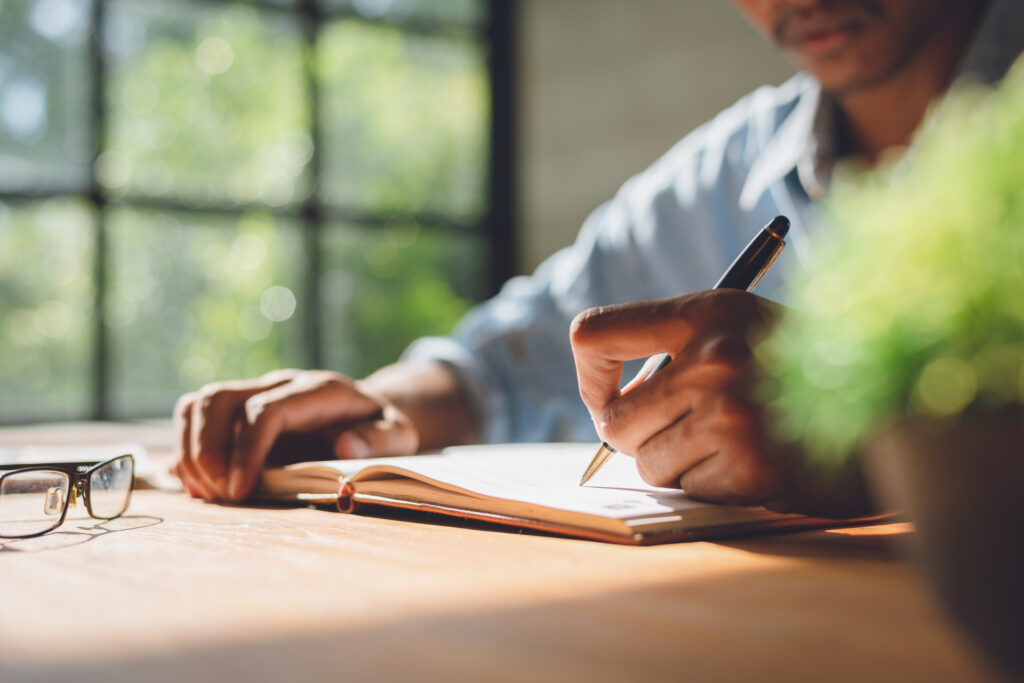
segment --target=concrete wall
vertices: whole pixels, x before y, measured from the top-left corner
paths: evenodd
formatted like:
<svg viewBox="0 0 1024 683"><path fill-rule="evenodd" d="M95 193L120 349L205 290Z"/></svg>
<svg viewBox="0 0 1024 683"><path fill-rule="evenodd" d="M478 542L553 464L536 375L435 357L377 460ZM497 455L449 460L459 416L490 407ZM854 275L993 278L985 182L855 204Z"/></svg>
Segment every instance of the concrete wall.
<svg viewBox="0 0 1024 683"><path fill-rule="evenodd" d="M519 114L520 268L528 272L547 255L572 241L586 214L611 196L627 178L649 165L685 134L760 84L781 82L795 71L769 43L755 31L727 0L520 0L518 23Z"/></svg>

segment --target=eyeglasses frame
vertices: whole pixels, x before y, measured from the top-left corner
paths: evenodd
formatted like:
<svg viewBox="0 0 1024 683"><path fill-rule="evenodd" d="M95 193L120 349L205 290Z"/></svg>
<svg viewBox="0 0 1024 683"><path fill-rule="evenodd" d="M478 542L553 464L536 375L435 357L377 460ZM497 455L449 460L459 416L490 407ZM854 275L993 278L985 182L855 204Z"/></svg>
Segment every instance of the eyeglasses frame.
<svg viewBox="0 0 1024 683"><path fill-rule="evenodd" d="M2 491L3 480L11 475L37 471L57 471L70 476L68 495L64 499L60 517L56 524L46 530L30 534L11 536L0 534L0 539L21 539L37 537L53 531L63 525L71 501L80 495L91 518L105 520L115 519L123 515L130 505L135 485L135 462L132 454L122 454L102 461L14 464L0 464L0 491ZM131 481L124 507L117 515L106 517L94 514L92 507L90 477L97 470L113 462L127 457L131 465ZM79 495L78 491L79 482L84 482Z"/></svg>

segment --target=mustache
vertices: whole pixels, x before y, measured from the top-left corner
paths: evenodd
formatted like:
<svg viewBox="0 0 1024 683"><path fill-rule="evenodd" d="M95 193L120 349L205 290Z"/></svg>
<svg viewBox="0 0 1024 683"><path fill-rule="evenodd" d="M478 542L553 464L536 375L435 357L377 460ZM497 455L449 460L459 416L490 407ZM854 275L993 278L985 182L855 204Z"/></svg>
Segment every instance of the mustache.
<svg viewBox="0 0 1024 683"><path fill-rule="evenodd" d="M885 7L877 0L820 0L809 6L795 6L791 4L784 7L773 24L772 35L775 42L781 45L797 42L804 36L817 32L834 28L849 22L865 19L883 19L886 14Z"/></svg>

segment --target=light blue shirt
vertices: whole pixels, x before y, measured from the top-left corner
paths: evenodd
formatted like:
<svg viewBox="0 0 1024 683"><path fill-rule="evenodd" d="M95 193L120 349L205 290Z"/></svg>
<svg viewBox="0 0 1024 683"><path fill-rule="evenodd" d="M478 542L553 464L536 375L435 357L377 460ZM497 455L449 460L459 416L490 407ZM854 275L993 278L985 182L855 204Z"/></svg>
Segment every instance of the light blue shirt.
<svg viewBox="0 0 1024 683"><path fill-rule="evenodd" d="M682 140L650 168L627 182L613 199L596 209L586 220L574 244L549 257L532 275L511 279L495 297L469 311L450 338L422 338L409 347L403 360L442 362L453 370L478 410L484 442L595 440L595 429L577 391L575 368L567 334L572 317L590 307L673 296L711 287L749 240L776 215L784 214L792 221L785 251L758 286L758 295L779 301L785 282L807 263L808 242L819 223L814 202L824 194L834 160L833 104L811 77L799 73L783 85L758 89ZM1021 0L994 0L960 72L988 82L1000 77L1023 46ZM642 361L635 361L624 373L631 377ZM1008 20L1017 28L1006 31Z"/></svg>

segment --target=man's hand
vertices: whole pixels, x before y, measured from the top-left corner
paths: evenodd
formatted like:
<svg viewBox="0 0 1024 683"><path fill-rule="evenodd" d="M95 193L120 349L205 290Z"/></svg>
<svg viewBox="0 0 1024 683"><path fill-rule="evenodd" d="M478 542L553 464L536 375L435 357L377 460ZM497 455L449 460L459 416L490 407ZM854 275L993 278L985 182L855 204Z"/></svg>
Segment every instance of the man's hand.
<svg viewBox="0 0 1024 683"><path fill-rule="evenodd" d="M614 448L634 456L641 476L651 485L681 487L693 498L715 502L752 505L768 504L789 492L788 476L765 431L761 407L751 398L749 390L755 372L751 346L768 328L775 315L769 302L742 291L719 289L661 300L591 309L579 315L572 323L571 337L581 395L594 420L599 436ZM661 352L669 353L673 361L647 381L620 388L623 362Z"/></svg>
<svg viewBox="0 0 1024 683"><path fill-rule="evenodd" d="M280 437L291 434L314 436L326 452L305 454L308 459L340 459L413 454L419 446L419 433L411 420L382 395L373 393L365 384L328 371L284 370L270 373L254 380L214 383L181 397L174 410L178 458L176 470L188 494L210 500L243 500L250 494L264 465Z"/></svg>

